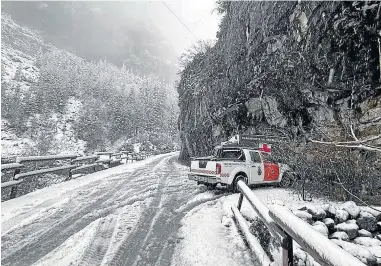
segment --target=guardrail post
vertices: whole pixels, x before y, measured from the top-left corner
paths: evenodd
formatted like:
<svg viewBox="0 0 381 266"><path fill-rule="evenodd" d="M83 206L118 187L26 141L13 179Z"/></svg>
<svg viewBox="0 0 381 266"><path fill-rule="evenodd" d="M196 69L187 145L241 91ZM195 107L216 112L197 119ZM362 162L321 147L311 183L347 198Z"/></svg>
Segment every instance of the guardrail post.
<svg viewBox="0 0 381 266"><path fill-rule="evenodd" d="M15 186L12 186L10 195L10 199L16 198L18 188L16 184ZM19 169L15 169L14 173L14 177L18 174L19 174L21 170Z"/></svg>
<svg viewBox="0 0 381 266"><path fill-rule="evenodd" d="M241 210L241 208L244 196L241 192L240 195L237 207L238 210Z"/></svg>
<svg viewBox="0 0 381 266"><path fill-rule="evenodd" d="M287 236L283 243L282 244L282 265L285 266L293 266L293 240L287 233Z"/></svg>
<svg viewBox="0 0 381 266"><path fill-rule="evenodd" d="M71 179L72 179L72 169L69 169L68 178L65 179L65 181L67 181ZM70 160L70 165L73 165L73 159Z"/></svg>

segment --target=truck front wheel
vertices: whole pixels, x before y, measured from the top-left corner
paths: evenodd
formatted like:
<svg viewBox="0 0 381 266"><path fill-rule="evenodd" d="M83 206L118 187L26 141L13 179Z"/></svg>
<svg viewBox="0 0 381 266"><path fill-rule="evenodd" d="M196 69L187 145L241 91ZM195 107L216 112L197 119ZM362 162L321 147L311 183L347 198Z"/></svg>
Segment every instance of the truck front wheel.
<svg viewBox="0 0 381 266"><path fill-rule="evenodd" d="M248 182L247 177L243 175L239 175L235 177L233 184L233 188L232 188L234 193L236 193L240 192L238 188L238 184L237 186L239 180L242 180L247 186Z"/></svg>

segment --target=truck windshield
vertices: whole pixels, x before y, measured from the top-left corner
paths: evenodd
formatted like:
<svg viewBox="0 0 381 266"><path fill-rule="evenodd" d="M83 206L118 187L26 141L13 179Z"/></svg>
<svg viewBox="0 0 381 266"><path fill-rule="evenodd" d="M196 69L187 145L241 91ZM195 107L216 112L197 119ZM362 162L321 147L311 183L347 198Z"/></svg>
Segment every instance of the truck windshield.
<svg viewBox="0 0 381 266"><path fill-rule="evenodd" d="M275 163L275 161L272 156L268 153L262 152L261 154L264 162L267 163Z"/></svg>

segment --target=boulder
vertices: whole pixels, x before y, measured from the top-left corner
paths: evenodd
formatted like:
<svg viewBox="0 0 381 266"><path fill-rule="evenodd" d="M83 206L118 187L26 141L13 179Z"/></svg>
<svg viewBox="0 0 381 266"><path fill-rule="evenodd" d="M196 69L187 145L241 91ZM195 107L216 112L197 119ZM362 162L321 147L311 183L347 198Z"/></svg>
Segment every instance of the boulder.
<svg viewBox="0 0 381 266"><path fill-rule="evenodd" d="M360 211L367 212L373 215L376 219L376 221L381 221L381 211L378 211L374 209L367 206L360 206Z"/></svg>
<svg viewBox="0 0 381 266"><path fill-rule="evenodd" d="M349 202L345 202L342 206L342 209L347 211L352 219L356 219L360 213L360 209L356 204L356 203L352 201L347 201Z"/></svg>
<svg viewBox="0 0 381 266"><path fill-rule="evenodd" d="M364 229L368 231L373 232L377 229L377 226L376 217L371 214L372 213L361 211L359 216L357 219L357 224L358 224L360 229Z"/></svg>
<svg viewBox="0 0 381 266"><path fill-rule="evenodd" d="M335 224L333 219L329 218L325 218L324 220L323 218L323 222L329 230L332 230L333 229Z"/></svg>
<svg viewBox="0 0 381 266"><path fill-rule="evenodd" d="M346 222L335 225L335 229L338 231L342 231L346 233L348 235L349 239L354 239L358 234L358 230L359 228L357 224L349 223L344 223Z"/></svg>
<svg viewBox="0 0 381 266"><path fill-rule="evenodd" d="M335 219L337 223L341 223L347 221L349 216L349 213L345 210L337 210L335 215Z"/></svg>
<svg viewBox="0 0 381 266"><path fill-rule="evenodd" d="M332 109L325 106L316 106L308 108L307 109L308 113L311 118L312 116L313 121L318 125L322 126L326 125L326 126L331 124L335 122L334 113L334 112Z"/></svg>
<svg viewBox="0 0 381 266"><path fill-rule="evenodd" d="M372 234L368 231L364 229L362 229L358 231L358 235L361 237L372 237Z"/></svg>
<svg viewBox="0 0 381 266"><path fill-rule="evenodd" d="M326 211L327 217L334 218L336 214L336 212L337 210L335 206L329 204L329 205Z"/></svg>
<svg viewBox="0 0 381 266"><path fill-rule="evenodd" d="M366 248L356 244L336 239L332 239L332 241L351 254L356 257L360 260L368 265L375 265L377 262L377 258L367 249Z"/></svg>
<svg viewBox="0 0 381 266"><path fill-rule="evenodd" d="M311 224L312 222L312 215L304 211L294 211L294 214L301 219Z"/></svg>
<svg viewBox="0 0 381 266"><path fill-rule="evenodd" d="M258 119L258 120L262 118L263 114L262 107L261 99L259 98L250 98L245 104L249 113L251 113L254 118Z"/></svg>
<svg viewBox="0 0 381 266"><path fill-rule="evenodd" d="M307 212L311 214L313 219L321 220L325 218L326 216L326 215L325 211L321 208L313 206L307 206Z"/></svg>
<svg viewBox="0 0 381 266"><path fill-rule="evenodd" d="M333 239L337 239L347 241L349 241L349 237L348 236L345 232L341 231L336 231L338 232L335 232L328 238Z"/></svg>
<svg viewBox="0 0 381 266"><path fill-rule="evenodd" d="M287 118L285 117L279 112L278 107L278 103L275 97L267 96L262 98L261 104L265 119L267 123L273 126L277 126L282 128L286 126L287 124Z"/></svg>
<svg viewBox="0 0 381 266"><path fill-rule="evenodd" d="M375 246L380 246L380 250L381 248L381 241L377 239L366 237L358 237L353 240L353 241L356 245L357 244L368 247Z"/></svg>
<svg viewBox="0 0 381 266"><path fill-rule="evenodd" d="M327 213L329 209L330 206L332 206L328 203L326 204L324 204L321 206L323 210Z"/></svg>
<svg viewBox="0 0 381 266"><path fill-rule="evenodd" d="M322 222L320 221L316 221L312 226L315 230L327 237L328 237L328 229L326 225Z"/></svg>

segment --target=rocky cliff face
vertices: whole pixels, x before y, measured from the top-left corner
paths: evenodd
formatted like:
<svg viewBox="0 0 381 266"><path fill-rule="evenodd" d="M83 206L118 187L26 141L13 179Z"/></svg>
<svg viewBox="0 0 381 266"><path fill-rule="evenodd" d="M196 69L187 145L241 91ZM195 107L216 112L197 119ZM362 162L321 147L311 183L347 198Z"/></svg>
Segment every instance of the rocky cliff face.
<svg viewBox="0 0 381 266"><path fill-rule="evenodd" d="M381 130L380 44L381 24L380 2L232 2L220 1L218 11L224 14L217 37L219 41L213 46L202 46L186 61L178 87L180 108L179 127L182 144L180 159L188 161L190 156L207 155L214 146L236 133L255 134L270 133L289 137L289 142L274 145L274 155L293 167L293 171L303 182L303 192L306 179L316 192L316 184L336 195L342 194L331 189L333 182L343 183L352 188L353 193L361 194L361 187L381 187L380 177L381 162L380 153L311 143L310 140L337 141L355 141L354 134L359 140L379 135ZM374 146L381 144L381 138L367 144Z"/></svg>
<svg viewBox="0 0 381 266"><path fill-rule="evenodd" d="M220 2L219 9L224 15L218 34L218 40L216 44L197 53L182 71L181 80L178 87L181 112L179 120L179 127L182 141L181 159L185 160L194 155L203 155L209 152L213 145L235 133L259 133L270 132L287 135L296 138L315 137L319 139L325 136L337 140L352 140L348 125L352 124L358 137L362 138L381 133L381 103L379 43L380 35L380 2L374 2L239 2Z"/></svg>

